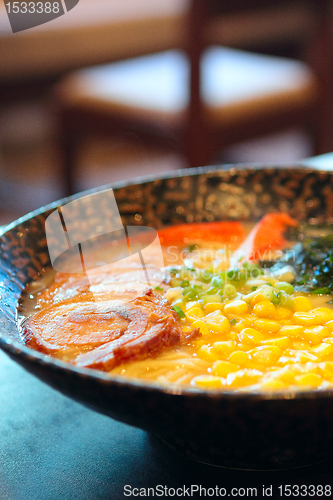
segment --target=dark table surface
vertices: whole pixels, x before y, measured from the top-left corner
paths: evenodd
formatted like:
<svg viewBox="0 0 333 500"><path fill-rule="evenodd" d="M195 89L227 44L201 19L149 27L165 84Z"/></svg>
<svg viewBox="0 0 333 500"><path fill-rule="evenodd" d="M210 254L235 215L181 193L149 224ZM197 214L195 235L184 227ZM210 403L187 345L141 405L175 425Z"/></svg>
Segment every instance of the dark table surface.
<svg viewBox="0 0 333 500"><path fill-rule="evenodd" d="M257 498L262 498L262 488L272 486L272 498L286 498L285 494L280 495L279 486L307 484L306 498L328 498L324 495L312 495L313 490L309 486L329 485L333 487L333 461L329 461L306 468L276 472L261 472L228 470L194 462L168 449L154 437L141 430L120 423L98 414L63 396L30 375L0 351L0 500L88 500L133 498L136 493L153 497L151 488L155 488L155 497L161 498L160 491L166 492L163 498L171 497L178 487L178 497L187 497L191 487L206 488L206 497L213 492L210 488L226 488L227 496L233 488L241 488L239 497L248 498L255 495L246 488L257 488ZM205 498L203 489L193 493L192 498ZM133 488L146 488L139 491Z"/></svg>

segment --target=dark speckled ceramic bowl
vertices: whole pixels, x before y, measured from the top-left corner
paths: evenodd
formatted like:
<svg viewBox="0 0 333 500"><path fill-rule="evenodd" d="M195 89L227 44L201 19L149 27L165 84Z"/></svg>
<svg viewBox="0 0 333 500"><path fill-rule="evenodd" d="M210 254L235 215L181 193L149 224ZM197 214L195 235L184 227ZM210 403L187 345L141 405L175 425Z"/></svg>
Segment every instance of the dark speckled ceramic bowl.
<svg viewBox="0 0 333 500"><path fill-rule="evenodd" d="M45 236L45 219L58 206L64 204L63 200L24 217L12 224L0 238L0 346L12 358L37 377L63 393L93 409L121 421L157 434L167 444L191 458L208 463L230 467L253 469L279 469L305 465L333 456L333 391L322 391L236 394L188 388L163 387L115 377L93 370L77 368L32 350L23 345L18 334L16 313L20 296L27 283L36 278L43 269L51 267ZM126 225L140 224L155 227L186 222L230 219L257 220L267 212L282 210L301 221L324 222L333 220L333 173L293 167L283 168L243 166L232 168L205 168L174 173L171 177L145 178L131 184L113 185L120 212ZM94 217L94 212L87 207L87 217Z"/></svg>

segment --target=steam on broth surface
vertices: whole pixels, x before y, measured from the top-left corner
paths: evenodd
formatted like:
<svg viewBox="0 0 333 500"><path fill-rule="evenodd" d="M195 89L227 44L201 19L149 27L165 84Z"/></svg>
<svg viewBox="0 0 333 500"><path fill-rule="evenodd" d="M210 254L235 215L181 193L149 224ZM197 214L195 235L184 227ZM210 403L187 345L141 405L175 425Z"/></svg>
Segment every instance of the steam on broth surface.
<svg viewBox="0 0 333 500"><path fill-rule="evenodd" d="M221 222L170 227L159 232L164 258L165 268L158 267L155 253L145 257L146 270L137 254L106 266L108 247L99 249L99 266L85 274L52 273L46 276L43 281L32 286L45 288L41 291L29 289L24 304L24 320L21 325L22 338L31 347L76 365L107 371L111 374L168 384L185 385L202 388L244 391L255 390L277 390L289 387L324 389L333 385L333 309L330 303L331 298L330 240L311 238L306 242L295 221L286 214L269 214L252 229L238 222ZM298 239L298 244L284 238L288 229ZM315 251L320 262L328 259L319 276ZM150 278L147 284L147 268Z"/></svg>

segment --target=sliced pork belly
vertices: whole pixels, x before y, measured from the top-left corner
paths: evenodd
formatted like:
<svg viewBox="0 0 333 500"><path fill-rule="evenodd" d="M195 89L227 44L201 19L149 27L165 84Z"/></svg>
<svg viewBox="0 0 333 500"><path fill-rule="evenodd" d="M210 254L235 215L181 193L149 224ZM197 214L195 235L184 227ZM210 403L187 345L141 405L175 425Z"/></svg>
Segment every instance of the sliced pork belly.
<svg viewBox="0 0 333 500"><path fill-rule="evenodd" d="M29 346L46 353L68 354L68 360L78 366L98 369L106 371L121 363L154 356L176 344L187 342L199 333L198 329L188 334L184 334L178 316L167 302L149 289L145 293L134 298L125 293L118 293L118 300L106 300L98 302L93 302L79 297L48 306L30 317L23 326L23 337Z"/></svg>

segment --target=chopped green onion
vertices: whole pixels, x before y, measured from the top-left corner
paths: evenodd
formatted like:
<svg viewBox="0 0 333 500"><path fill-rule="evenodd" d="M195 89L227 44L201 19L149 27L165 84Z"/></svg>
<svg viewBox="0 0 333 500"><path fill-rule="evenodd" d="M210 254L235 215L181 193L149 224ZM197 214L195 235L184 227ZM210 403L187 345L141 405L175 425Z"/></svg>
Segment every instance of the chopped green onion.
<svg viewBox="0 0 333 500"><path fill-rule="evenodd" d="M202 299L203 304L214 303L221 303L222 301L222 297L219 295L208 295L203 297L202 297L201 301Z"/></svg>
<svg viewBox="0 0 333 500"><path fill-rule="evenodd" d="M217 292L218 291L216 287L209 287L204 293L204 294L211 295L215 295Z"/></svg>
<svg viewBox="0 0 333 500"><path fill-rule="evenodd" d="M158 291L163 291L163 288L162 288L158 286L157 285L154 289Z"/></svg>
<svg viewBox="0 0 333 500"><path fill-rule="evenodd" d="M234 318L233 318L228 322L233 326L237 324L237 320Z"/></svg>
<svg viewBox="0 0 333 500"><path fill-rule="evenodd" d="M251 292L246 295L243 296L242 299L243 300L248 303L257 295L258 292L259 291L255 290Z"/></svg>
<svg viewBox="0 0 333 500"><path fill-rule="evenodd" d="M294 308L294 302L293 298L284 291L280 291L280 305L292 309Z"/></svg>
<svg viewBox="0 0 333 500"><path fill-rule="evenodd" d="M210 283L211 280L213 276L213 273L210 271L212 270L205 269L205 270L198 272L197 278L198 280L203 282L204 283Z"/></svg>
<svg viewBox="0 0 333 500"><path fill-rule="evenodd" d="M282 292L274 289L273 291L273 295L271 301L274 305L276 305L280 304L280 300Z"/></svg>
<svg viewBox="0 0 333 500"><path fill-rule="evenodd" d="M181 280L177 278L173 278L170 280L170 284L172 288L179 287L181 286L182 280Z"/></svg>
<svg viewBox="0 0 333 500"><path fill-rule="evenodd" d="M239 269L232 269L227 272L227 278L231 280L234 280L239 278L240 273Z"/></svg>
<svg viewBox="0 0 333 500"><path fill-rule="evenodd" d="M180 270L179 275L183 280L186 279L192 279L193 275L192 277L191 273L195 273L195 269L192 269L184 267Z"/></svg>
<svg viewBox="0 0 333 500"><path fill-rule="evenodd" d="M282 281L278 283L275 286L278 290L286 292L289 296L290 295L294 293L294 286L287 282Z"/></svg>
<svg viewBox="0 0 333 500"><path fill-rule="evenodd" d="M266 287L262 289L263 297L264 295L265 300L272 301L274 293L271 287L266 286Z"/></svg>
<svg viewBox="0 0 333 500"><path fill-rule="evenodd" d="M173 306L173 308L172 309L178 314L179 318L185 318L185 314L179 306Z"/></svg>
<svg viewBox="0 0 333 500"><path fill-rule="evenodd" d="M197 297L195 293L196 292L190 291L192 292L183 293L184 299L187 301L192 301L196 299Z"/></svg>
<svg viewBox="0 0 333 500"><path fill-rule="evenodd" d="M216 276L211 280L211 285L217 288L222 289L224 285L224 279L220 277Z"/></svg>
<svg viewBox="0 0 333 500"><path fill-rule="evenodd" d="M226 284L224 288L224 296L229 299L232 299L236 297L237 296L237 292L236 288L232 285L230 284Z"/></svg>
<svg viewBox="0 0 333 500"><path fill-rule="evenodd" d="M203 291L203 287L200 285L191 285L193 286L188 286L184 288L182 293L186 301L191 301L199 298L199 293L200 295Z"/></svg>

